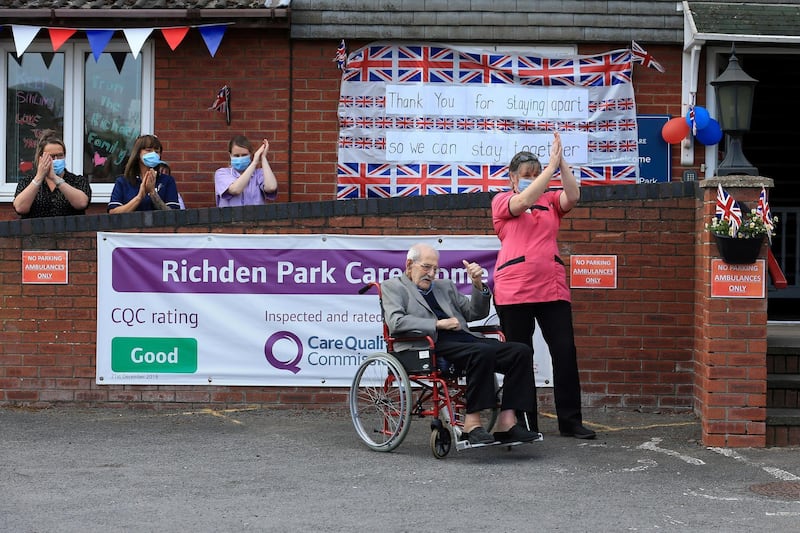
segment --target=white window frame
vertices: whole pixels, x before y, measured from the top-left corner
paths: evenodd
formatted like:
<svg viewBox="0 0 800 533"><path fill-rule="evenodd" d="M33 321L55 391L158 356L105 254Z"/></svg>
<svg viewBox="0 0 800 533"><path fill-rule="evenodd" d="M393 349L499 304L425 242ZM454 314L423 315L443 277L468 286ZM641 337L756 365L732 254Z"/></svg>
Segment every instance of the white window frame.
<svg viewBox="0 0 800 533"><path fill-rule="evenodd" d="M85 76L83 58L85 53L92 53L91 46L87 41L78 40L63 44L56 53L64 53L64 131L60 133L67 147L66 160L66 169L83 169L84 158L83 139L85 126L84 121L75 118L84 116L84 99L85 93L83 81ZM152 40L145 44L140 52L142 63L142 94L140 111L141 133L152 133L154 128L154 46ZM0 143L0 202L9 203L13 201L17 183L7 183L5 174L7 151L6 143ZM14 41L4 40L0 42L0 83L5 94L8 84L7 74L8 68L6 60L9 52L16 52ZM108 204L113 187L113 183L92 183L92 204ZM112 39L102 52L131 52L127 42L121 39ZM47 40L37 39L27 48L25 52L53 52L51 43ZM7 100L4 96L0 101L0 123L5 129L8 115Z"/></svg>

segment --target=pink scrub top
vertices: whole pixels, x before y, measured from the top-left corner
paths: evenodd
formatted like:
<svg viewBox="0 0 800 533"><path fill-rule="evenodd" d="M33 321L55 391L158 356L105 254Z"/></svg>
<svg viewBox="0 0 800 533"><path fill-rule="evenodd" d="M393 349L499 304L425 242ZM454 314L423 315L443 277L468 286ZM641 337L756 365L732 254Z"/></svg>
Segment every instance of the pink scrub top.
<svg viewBox="0 0 800 533"><path fill-rule="evenodd" d="M566 279L566 267L559 256L557 237L561 220L565 214L560 205L559 199L561 190L544 192L534 206L518 216L511 215L509 205L511 197L516 193L509 191L497 194L492 201L493 224L495 232L501 242L494 273L494 297L496 305L505 305L546 302L562 300L571 301Z"/></svg>

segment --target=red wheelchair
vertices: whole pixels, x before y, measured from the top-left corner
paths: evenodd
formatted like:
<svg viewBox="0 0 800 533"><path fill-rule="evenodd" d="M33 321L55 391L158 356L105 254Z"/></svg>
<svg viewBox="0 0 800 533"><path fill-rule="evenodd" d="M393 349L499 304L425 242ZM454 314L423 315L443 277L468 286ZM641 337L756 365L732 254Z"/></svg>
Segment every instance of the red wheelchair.
<svg viewBox="0 0 800 533"><path fill-rule="evenodd" d="M408 433L412 417L431 418L430 450L438 460L446 457L455 443L456 450L496 445L501 443L485 444L471 444L461 437L466 406L466 380L456 369L442 361L437 360L433 340L429 337L392 337L383 319L383 333L388 352L373 353L365 359L356 372L349 393L349 405L352 422L359 437L371 449L384 452L392 451L400 445ZM395 342L425 339L429 348L401 351L394 351ZM503 387L498 387L498 401L496 407L483 413L483 426L488 429L492 428L499 412L499 399ZM479 326L470 329L505 340L498 326ZM377 289L383 315L380 284L372 281L358 292L362 295L373 287ZM509 448L522 443L502 443Z"/></svg>

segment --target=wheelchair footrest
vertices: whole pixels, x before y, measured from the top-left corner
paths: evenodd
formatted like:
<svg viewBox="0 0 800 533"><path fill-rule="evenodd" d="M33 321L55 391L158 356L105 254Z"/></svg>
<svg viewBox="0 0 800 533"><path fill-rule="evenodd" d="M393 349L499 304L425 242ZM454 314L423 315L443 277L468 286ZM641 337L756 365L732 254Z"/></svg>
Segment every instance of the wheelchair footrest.
<svg viewBox="0 0 800 533"><path fill-rule="evenodd" d="M467 449L487 447L502 446L512 447L524 444L544 441L541 433L539 433L539 437L533 441L527 442L518 441L506 442L497 441L490 443L482 444L484 443L472 444L467 440L456 440L456 450L461 451Z"/></svg>

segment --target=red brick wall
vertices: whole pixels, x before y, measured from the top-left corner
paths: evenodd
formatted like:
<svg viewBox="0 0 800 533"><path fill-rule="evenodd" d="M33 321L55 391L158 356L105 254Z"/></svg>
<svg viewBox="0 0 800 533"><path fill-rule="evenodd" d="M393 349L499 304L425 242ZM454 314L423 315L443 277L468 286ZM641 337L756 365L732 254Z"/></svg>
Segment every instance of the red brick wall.
<svg viewBox="0 0 800 533"><path fill-rule="evenodd" d="M571 254L616 254L619 262L618 289L601 290L573 289L574 314L585 405L668 410L692 408L692 361L696 296L693 277L696 199L678 199L618 201L588 204L574 210L565 220L560 239L565 262ZM187 386L100 386L95 384L96 292L96 232L0 237L0 405L48 406L55 404L157 408L217 407L256 405L275 407L346 406L346 389L311 388ZM354 215L153 228L140 231L172 232L279 233L312 233L424 235L451 234L492 234L489 209L483 208L397 212L385 215ZM21 251L25 249L70 250L69 285L21 285ZM545 406L551 405L550 388L541 391Z"/></svg>
<svg viewBox="0 0 800 533"><path fill-rule="evenodd" d="M708 446L749 447L763 447L766 443L767 369L767 298L727 298L711 297L711 259L720 256L710 233L702 230L702 225L698 230L702 236L702 253L698 253L696 280L697 288L696 344L697 349L694 355L694 409L701 416L703 444ZM705 182L703 213L706 221L714 217L716 198L715 181L721 180L725 189L737 200L752 206L756 204L762 182L772 182L763 178L724 177ZM766 249L764 245L760 258L765 259Z"/></svg>

